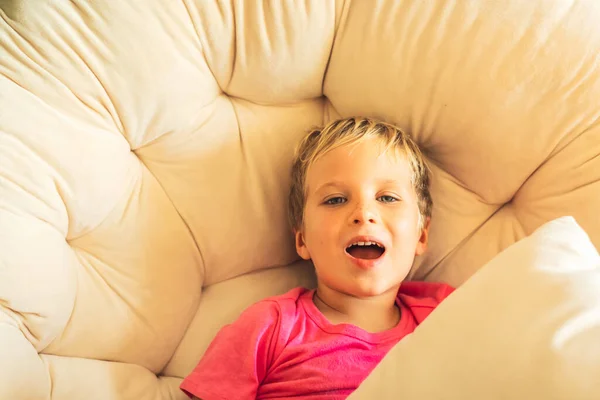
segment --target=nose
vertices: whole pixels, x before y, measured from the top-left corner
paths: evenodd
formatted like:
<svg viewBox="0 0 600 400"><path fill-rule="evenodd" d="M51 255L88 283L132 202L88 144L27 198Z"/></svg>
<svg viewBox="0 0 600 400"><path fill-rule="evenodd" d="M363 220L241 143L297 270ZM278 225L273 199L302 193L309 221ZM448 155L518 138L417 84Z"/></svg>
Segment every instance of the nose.
<svg viewBox="0 0 600 400"><path fill-rule="evenodd" d="M356 205L358 206L353 210L351 217L352 224L356 225L367 224L369 223L374 224L378 222L378 216L376 211L372 205L364 203Z"/></svg>

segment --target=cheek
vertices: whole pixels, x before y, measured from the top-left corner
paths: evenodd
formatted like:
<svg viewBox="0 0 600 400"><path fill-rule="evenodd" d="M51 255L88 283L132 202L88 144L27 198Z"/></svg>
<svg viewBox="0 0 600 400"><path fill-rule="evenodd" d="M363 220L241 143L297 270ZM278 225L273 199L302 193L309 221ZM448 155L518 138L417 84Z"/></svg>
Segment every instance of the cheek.
<svg viewBox="0 0 600 400"><path fill-rule="evenodd" d="M418 212L403 212L398 215L394 218L394 222L391 227L392 232L394 236L403 238L403 240L410 240L414 239L415 243L420 235L419 228L419 217Z"/></svg>
<svg viewBox="0 0 600 400"><path fill-rule="evenodd" d="M398 221L397 227L399 231L403 232L405 234L416 234L418 227L418 216L406 215Z"/></svg>
<svg viewBox="0 0 600 400"><path fill-rule="evenodd" d="M315 212L311 217L306 219L306 243L312 250L321 252L328 251L329 248L332 247L332 243L336 243L338 229L334 220L325 215L318 215Z"/></svg>
<svg viewBox="0 0 600 400"><path fill-rule="evenodd" d="M307 239L309 240L308 244L312 246L316 249L319 248L319 249L326 248L328 244L332 242L334 235L330 225L329 225L324 221L320 221L320 223L312 225L311 229L307 231Z"/></svg>
<svg viewBox="0 0 600 400"><path fill-rule="evenodd" d="M333 230L339 224L341 213L326 209L322 208L313 209L306 213L307 217L307 220L310 220L311 225L313 232L325 232Z"/></svg>

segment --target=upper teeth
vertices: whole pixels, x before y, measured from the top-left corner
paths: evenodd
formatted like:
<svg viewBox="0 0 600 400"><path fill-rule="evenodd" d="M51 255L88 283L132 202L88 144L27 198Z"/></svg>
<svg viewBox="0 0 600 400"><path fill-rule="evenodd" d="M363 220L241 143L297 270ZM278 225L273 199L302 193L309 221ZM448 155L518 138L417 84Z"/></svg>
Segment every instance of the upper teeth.
<svg viewBox="0 0 600 400"><path fill-rule="evenodd" d="M384 247L380 244L375 242L366 241L368 242L357 242L353 243L349 246L347 247L350 247L354 245L361 246L368 246L375 245L381 248L383 248Z"/></svg>

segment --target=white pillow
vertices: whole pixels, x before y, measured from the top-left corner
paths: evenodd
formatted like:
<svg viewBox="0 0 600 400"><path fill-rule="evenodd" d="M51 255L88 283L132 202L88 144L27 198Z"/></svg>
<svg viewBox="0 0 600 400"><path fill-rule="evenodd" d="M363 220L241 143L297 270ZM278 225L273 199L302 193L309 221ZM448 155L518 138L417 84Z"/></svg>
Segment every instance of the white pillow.
<svg viewBox="0 0 600 400"><path fill-rule="evenodd" d="M571 217L564 217L545 224L530 235L501 252L441 304L413 333L397 344L349 399L359 399L600 399L600 257L587 235Z"/></svg>

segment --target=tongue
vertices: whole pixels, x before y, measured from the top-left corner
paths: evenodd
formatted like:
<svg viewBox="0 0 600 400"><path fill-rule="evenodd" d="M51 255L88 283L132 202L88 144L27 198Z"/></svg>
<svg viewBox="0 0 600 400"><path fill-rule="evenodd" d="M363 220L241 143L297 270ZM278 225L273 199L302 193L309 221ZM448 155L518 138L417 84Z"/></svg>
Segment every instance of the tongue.
<svg viewBox="0 0 600 400"><path fill-rule="evenodd" d="M375 259L381 256L383 251L380 247L376 246L352 246L348 251L353 257L361 259Z"/></svg>

